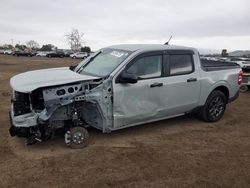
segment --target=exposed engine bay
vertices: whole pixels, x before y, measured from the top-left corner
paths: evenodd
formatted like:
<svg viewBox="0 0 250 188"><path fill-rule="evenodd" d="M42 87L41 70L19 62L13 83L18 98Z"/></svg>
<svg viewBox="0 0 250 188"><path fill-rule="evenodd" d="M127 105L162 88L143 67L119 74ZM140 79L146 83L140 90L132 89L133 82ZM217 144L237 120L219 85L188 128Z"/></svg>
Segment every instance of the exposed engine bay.
<svg viewBox="0 0 250 188"><path fill-rule="evenodd" d="M69 129L76 127L80 127L85 128L89 126L95 127L103 132L110 132L112 124L112 93L111 80L107 79L106 80L100 79L96 80L72 83L63 85L40 88L36 89L30 93L25 93L13 91L12 108L12 113L10 113L12 124L16 125L10 127L10 135L28 138L27 139L27 144L32 144L38 141L44 141L53 137L56 133L61 131L65 133L65 143L70 143ZM78 136L79 138L79 132L77 132ZM79 142L79 140L75 142Z"/></svg>

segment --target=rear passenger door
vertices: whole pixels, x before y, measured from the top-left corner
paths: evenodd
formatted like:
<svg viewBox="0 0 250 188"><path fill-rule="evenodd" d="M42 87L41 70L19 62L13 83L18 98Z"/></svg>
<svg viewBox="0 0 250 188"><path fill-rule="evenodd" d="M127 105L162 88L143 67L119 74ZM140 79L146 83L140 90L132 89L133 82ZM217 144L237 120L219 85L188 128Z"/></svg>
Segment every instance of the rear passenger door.
<svg viewBox="0 0 250 188"><path fill-rule="evenodd" d="M164 85L164 92L163 97L167 97L166 104L165 103L166 109L166 115L168 116L181 114L190 111L198 105L200 94L200 89L199 72L197 68L194 63L193 55L192 51L175 50L173 51L168 51L165 56L166 62L165 70L166 74L166 77Z"/></svg>

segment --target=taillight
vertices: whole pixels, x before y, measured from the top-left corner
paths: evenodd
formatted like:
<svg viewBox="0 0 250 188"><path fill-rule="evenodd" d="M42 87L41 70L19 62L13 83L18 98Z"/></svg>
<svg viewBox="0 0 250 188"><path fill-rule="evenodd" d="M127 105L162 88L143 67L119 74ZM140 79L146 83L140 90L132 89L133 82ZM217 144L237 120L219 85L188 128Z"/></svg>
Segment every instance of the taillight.
<svg viewBox="0 0 250 188"><path fill-rule="evenodd" d="M243 72L242 69L239 73L238 78L238 85L241 85L243 76Z"/></svg>

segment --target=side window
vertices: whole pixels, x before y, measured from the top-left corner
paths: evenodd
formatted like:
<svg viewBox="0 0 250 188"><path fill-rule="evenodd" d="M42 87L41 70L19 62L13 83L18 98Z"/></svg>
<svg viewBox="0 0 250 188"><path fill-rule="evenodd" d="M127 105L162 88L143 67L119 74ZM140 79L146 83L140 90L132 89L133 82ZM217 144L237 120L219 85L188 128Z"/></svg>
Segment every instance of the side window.
<svg viewBox="0 0 250 188"><path fill-rule="evenodd" d="M143 79L148 78L159 77L161 76L162 64L162 55L154 55L152 56L142 57L132 64L126 71L128 73L134 74Z"/></svg>
<svg viewBox="0 0 250 188"><path fill-rule="evenodd" d="M192 72L193 72L193 65L192 56L190 55L170 55L170 75L175 75L188 74Z"/></svg>

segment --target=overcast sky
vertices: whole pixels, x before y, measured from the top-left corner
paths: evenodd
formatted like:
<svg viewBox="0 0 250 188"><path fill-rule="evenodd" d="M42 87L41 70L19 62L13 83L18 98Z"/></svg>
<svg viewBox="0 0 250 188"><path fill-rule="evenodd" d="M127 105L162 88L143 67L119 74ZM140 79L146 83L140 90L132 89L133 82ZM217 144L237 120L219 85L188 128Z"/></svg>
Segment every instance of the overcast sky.
<svg viewBox="0 0 250 188"><path fill-rule="evenodd" d="M136 1L132 0L68 0L0 0L0 44L9 43L19 43L24 44L29 40L33 39L41 45L50 43L62 48L69 48L66 42L65 34L71 30L71 28L75 28L84 33L84 39L86 44L95 50L112 44L131 43L165 43L171 35L173 35L172 44L191 46L199 48L210 48L217 49L226 48L230 50L243 49L250 49L250 0L145 0Z"/></svg>

